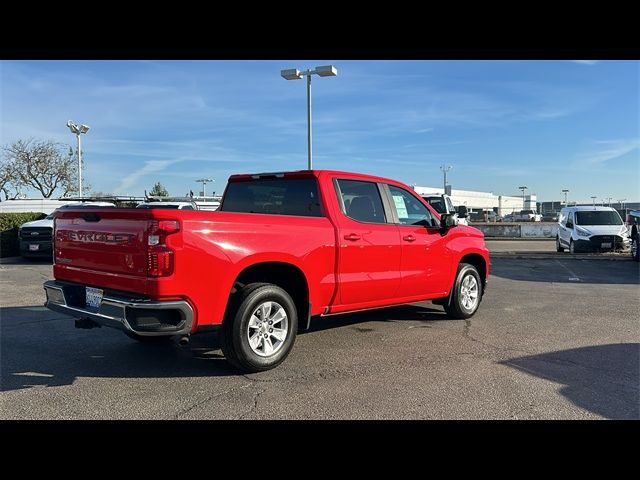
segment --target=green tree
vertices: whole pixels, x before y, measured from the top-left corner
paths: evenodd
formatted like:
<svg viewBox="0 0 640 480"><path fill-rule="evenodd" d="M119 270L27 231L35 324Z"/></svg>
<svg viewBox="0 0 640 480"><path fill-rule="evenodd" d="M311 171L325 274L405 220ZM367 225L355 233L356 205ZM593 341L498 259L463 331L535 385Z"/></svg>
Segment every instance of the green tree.
<svg viewBox="0 0 640 480"><path fill-rule="evenodd" d="M158 196L167 197L170 195L169 194L165 187L159 182L156 182L149 194L149 196Z"/></svg>

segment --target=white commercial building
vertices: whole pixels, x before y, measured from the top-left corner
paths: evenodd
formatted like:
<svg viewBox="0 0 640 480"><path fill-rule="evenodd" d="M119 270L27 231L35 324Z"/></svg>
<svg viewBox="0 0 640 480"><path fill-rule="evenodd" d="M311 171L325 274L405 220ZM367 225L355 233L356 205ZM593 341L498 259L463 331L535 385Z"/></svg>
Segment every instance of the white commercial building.
<svg viewBox="0 0 640 480"><path fill-rule="evenodd" d="M500 215L505 215L522 210L536 210L537 195L526 195L523 203L523 197L519 196L512 196L496 195L491 192L482 192L451 189L447 186L447 194L450 196L455 208L464 204L470 211L491 210L496 211ZM420 195L431 194L443 194L443 188L417 186L413 186L414 190Z"/></svg>

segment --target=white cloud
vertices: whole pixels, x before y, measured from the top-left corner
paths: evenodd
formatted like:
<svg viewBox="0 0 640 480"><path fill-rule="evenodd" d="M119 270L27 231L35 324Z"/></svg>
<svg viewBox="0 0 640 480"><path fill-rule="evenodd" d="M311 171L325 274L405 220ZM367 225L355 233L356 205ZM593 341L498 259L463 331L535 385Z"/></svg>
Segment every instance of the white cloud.
<svg viewBox="0 0 640 480"><path fill-rule="evenodd" d="M595 142L595 148L590 152L580 155L580 160L588 164L595 165L599 165L618 158L640 148L640 139L623 139L599 141Z"/></svg>
<svg viewBox="0 0 640 480"><path fill-rule="evenodd" d="M180 162L182 160L152 160L150 161L146 161L142 168L124 177L115 189L115 194L128 193L135 186L140 178L151 173L156 173L166 169L170 165Z"/></svg>

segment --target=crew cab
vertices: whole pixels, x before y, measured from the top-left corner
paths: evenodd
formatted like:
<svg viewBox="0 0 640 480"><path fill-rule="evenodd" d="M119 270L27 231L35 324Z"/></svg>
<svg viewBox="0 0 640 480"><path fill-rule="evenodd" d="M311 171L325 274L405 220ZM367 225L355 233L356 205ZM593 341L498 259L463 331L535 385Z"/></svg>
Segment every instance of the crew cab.
<svg viewBox="0 0 640 480"><path fill-rule="evenodd" d="M214 212L171 209L66 209L55 216L54 279L44 284L47 308L76 317L76 327L110 326L123 330L128 336L143 342L159 342L173 337L186 344L191 334L217 329L226 358L240 370L252 372L270 369L281 363L291 351L298 329L308 329L311 321L327 315L432 300L454 318L469 318L477 311L486 287L489 270L489 256L482 231L457 224L455 215L439 214L408 186L394 180L354 173L320 170L230 176L219 210Z"/></svg>

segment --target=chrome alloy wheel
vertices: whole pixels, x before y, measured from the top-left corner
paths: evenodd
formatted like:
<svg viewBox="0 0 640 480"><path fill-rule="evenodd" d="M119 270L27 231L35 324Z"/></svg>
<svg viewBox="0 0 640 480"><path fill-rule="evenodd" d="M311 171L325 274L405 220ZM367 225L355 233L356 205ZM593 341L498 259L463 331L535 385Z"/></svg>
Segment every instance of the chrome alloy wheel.
<svg viewBox="0 0 640 480"><path fill-rule="evenodd" d="M461 284L461 288L460 295L462 305L465 309L469 311L473 310L476 306L478 302L478 298L479 292L478 284L476 278L472 275L467 275L463 280Z"/></svg>
<svg viewBox="0 0 640 480"><path fill-rule="evenodd" d="M276 302L268 301L259 305L252 314L249 320L247 330L247 336L249 345L253 352L262 357L268 357L273 355L279 351L283 345L287 337L289 324L286 312L282 306Z"/></svg>

